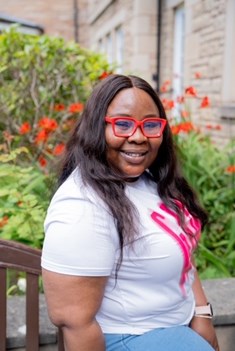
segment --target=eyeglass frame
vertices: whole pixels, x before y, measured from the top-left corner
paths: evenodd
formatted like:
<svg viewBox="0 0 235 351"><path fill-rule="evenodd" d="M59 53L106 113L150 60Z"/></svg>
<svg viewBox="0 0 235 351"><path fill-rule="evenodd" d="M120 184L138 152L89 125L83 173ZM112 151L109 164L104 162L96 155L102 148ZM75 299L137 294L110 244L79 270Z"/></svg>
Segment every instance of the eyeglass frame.
<svg viewBox="0 0 235 351"><path fill-rule="evenodd" d="M136 120L134 117L118 116L113 117L109 116L105 116L105 120L106 122L111 124L114 135L118 137L123 137L123 138L132 136L136 131L138 127L140 127L142 132L145 137L150 138L158 138L162 136L164 130L167 123L167 120L162 118L156 117L148 117L144 119L141 121ZM135 123L133 124L135 124L132 132L120 135L117 135L115 131L115 121L120 119L132 121ZM147 121L152 121L152 120L156 121L160 121L162 124L161 128L158 135L153 135L155 136L150 135L146 135L145 131L144 130L144 123Z"/></svg>

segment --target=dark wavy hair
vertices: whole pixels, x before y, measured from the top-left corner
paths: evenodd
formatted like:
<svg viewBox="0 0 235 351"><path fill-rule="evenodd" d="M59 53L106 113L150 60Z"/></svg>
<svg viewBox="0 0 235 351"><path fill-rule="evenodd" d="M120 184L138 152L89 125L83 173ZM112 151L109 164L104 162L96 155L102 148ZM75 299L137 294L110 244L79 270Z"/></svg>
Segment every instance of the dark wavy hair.
<svg viewBox="0 0 235 351"><path fill-rule="evenodd" d="M108 164L106 156L105 125L104 119L109 105L118 93L124 89L135 87L144 91L152 98L158 109L161 118L167 119L162 103L153 88L144 80L135 76L127 76L115 74L107 77L96 86L87 102L81 117L77 122L66 147L66 151L62 162L59 183L63 183L75 168L79 165L83 182L93 188L107 205L111 212L114 218L119 236L121 251L126 243L132 242L135 238L137 229L134 224L134 218L137 214L134 206L125 194L125 182L122 176ZM163 134L163 140L155 160L149 169L158 190L159 195L164 203L175 211L180 217L182 227L184 228L184 218L183 211L176 205L178 199L188 210L192 215L200 220L203 226L207 220L207 214L200 205L196 195L184 177L182 176L178 166L176 154L176 148L174 145L171 130L168 124L167 124Z"/></svg>

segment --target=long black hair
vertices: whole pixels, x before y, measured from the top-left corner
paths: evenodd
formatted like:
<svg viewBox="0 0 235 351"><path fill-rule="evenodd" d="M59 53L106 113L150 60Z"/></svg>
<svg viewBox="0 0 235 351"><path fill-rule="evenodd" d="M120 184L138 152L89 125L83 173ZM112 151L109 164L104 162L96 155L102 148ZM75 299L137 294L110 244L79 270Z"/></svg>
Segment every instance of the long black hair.
<svg viewBox="0 0 235 351"><path fill-rule="evenodd" d="M64 182L76 167L79 166L83 182L94 189L107 205L111 212L115 220L119 236L121 252L125 243L133 242L137 229L134 224L134 217L136 213L134 206L125 194L125 182L122 176L118 174L107 162L106 153L105 128L105 117L108 107L116 95L124 89L136 87L146 92L154 101L158 109L160 117L166 119L166 115L161 101L151 86L144 80L135 76L127 76L114 74L101 81L94 89L90 97L87 102L82 115L75 127L66 147L66 151L62 162L59 180L60 184ZM174 145L171 130L168 123L163 133L163 140L155 160L149 169L152 176L156 183L159 195L164 203L175 211L180 216L182 227L184 224L184 217L183 212L176 203L176 200L180 201L194 217L198 218L204 226L207 220L207 214L199 203L195 193L186 180L181 174L178 164L176 154L176 148Z"/></svg>

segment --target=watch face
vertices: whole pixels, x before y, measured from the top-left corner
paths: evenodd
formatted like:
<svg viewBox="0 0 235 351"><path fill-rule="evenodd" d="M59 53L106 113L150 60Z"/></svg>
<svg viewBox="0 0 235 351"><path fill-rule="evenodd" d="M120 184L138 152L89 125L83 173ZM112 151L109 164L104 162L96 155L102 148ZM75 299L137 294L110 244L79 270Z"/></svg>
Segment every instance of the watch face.
<svg viewBox="0 0 235 351"><path fill-rule="evenodd" d="M210 315L213 316L213 311L212 306L209 302L208 304L209 309L210 307Z"/></svg>

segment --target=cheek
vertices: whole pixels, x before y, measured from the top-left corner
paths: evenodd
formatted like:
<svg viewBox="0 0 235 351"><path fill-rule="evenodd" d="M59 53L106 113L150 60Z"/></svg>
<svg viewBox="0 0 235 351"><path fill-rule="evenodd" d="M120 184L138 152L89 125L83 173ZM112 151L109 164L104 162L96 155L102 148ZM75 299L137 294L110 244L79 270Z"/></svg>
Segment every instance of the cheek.
<svg viewBox="0 0 235 351"><path fill-rule="evenodd" d="M113 133L111 125L108 125L106 128L105 133L105 137L107 152L108 153L112 151L118 150L122 145L124 141L124 139L119 137L116 137Z"/></svg>
<svg viewBox="0 0 235 351"><path fill-rule="evenodd" d="M155 153L156 156L157 154L159 149L162 143L163 139L163 137L160 138L156 139L154 139L154 138L150 140L151 149L153 154Z"/></svg>

